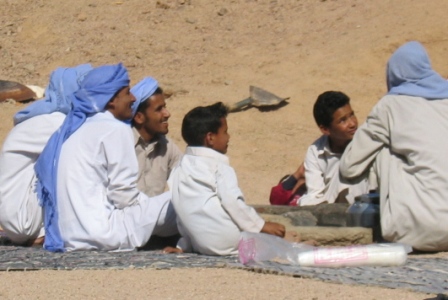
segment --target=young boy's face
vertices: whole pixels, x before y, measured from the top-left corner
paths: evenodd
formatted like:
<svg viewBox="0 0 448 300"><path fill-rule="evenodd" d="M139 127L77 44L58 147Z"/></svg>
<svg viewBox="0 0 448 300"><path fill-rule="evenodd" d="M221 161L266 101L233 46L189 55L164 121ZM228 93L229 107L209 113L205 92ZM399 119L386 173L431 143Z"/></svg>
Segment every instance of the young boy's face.
<svg viewBox="0 0 448 300"><path fill-rule="evenodd" d="M219 128L217 133L211 133L210 142L210 147L216 151L220 152L220 153L224 154L227 152L228 144L230 137L228 133L228 128L226 118L221 118L221 127Z"/></svg>
<svg viewBox="0 0 448 300"><path fill-rule="evenodd" d="M358 127L357 119L349 103L348 104L336 110L333 114L333 118L332 122L328 128L323 126L320 127L322 133L329 136L332 141L337 142L343 143L352 140L355 133Z"/></svg>

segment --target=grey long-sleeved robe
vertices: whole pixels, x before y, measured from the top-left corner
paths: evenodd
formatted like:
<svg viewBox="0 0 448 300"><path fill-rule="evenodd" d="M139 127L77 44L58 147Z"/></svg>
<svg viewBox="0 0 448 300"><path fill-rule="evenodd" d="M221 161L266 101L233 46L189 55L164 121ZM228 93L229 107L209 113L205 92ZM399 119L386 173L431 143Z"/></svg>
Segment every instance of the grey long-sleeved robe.
<svg viewBox="0 0 448 300"><path fill-rule="evenodd" d="M429 101L423 98L399 95L387 95L380 100L372 110L365 123L357 131L352 142L347 148L341 159L340 168L342 176L349 178L365 176L365 172L372 163L379 178L382 234L386 240L408 244L419 250L430 251L441 251L448 250L448 161L448 99L435 100Z"/></svg>

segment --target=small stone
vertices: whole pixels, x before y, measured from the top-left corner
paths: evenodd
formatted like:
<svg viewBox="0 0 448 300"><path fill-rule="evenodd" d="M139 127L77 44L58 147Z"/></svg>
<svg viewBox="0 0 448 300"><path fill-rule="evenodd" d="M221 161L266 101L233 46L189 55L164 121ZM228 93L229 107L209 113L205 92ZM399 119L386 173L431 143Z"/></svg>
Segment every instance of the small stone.
<svg viewBox="0 0 448 300"><path fill-rule="evenodd" d="M318 221L316 217L309 211L296 211L294 212L289 212L282 215L292 220L291 221L292 225L297 226L316 226Z"/></svg>
<svg viewBox="0 0 448 300"><path fill-rule="evenodd" d="M81 15L78 15L77 19L79 20L77 21L84 22L87 18L88 17L84 14L80 14Z"/></svg>
<svg viewBox="0 0 448 300"><path fill-rule="evenodd" d="M170 6L167 4L160 1L157 1L156 4L156 8L166 9L170 9Z"/></svg>
<svg viewBox="0 0 448 300"><path fill-rule="evenodd" d="M346 211L349 205L348 203L332 203L334 204L318 205L316 206L313 212L316 217L317 217L319 226L331 226L346 227Z"/></svg>
<svg viewBox="0 0 448 300"><path fill-rule="evenodd" d="M27 71L33 72L35 70L35 66L32 64L26 64L25 66L24 64L24 69L29 70Z"/></svg>
<svg viewBox="0 0 448 300"><path fill-rule="evenodd" d="M221 8L218 12L217 14L220 16L223 16L228 13L228 10L225 8Z"/></svg>

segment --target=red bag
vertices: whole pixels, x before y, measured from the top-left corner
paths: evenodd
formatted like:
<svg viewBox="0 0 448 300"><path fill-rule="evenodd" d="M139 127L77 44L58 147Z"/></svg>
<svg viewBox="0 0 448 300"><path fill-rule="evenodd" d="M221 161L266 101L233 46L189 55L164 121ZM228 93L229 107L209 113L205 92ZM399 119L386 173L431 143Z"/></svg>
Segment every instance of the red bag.
<svg viewBox="0 0 448 300"><path fill-rule="evenodd" d="M291 190L284 190L283 186L281 181L277 186L274 186L271 190L270 197L270 201L271 205L285 205L296 206L300 203L299 202L301 195L296 193L297 194L293 194Z"/></svg>

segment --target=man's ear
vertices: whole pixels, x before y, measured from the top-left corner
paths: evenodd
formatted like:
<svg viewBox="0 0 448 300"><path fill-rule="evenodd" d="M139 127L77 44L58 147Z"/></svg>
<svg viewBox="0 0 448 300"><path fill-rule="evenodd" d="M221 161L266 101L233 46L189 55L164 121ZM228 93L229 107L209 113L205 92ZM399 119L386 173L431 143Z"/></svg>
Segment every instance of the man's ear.
<svg viewBox="0 0 448 300"><path fill-rule="evenodd" d="M322 125L320 125L319 128L322 134L328 136L330 135L330 130L329 128Z"/></svg>
<svg viewBox="0 0 448 300"><path fill-rule="evenodd" d="M208 132L205 137L204 139L204 143L206 147L212 148L214 143L214 138L215 134L211 132Z"/></svg>
<svg viewBox="0 0 448 300"><path fill-rule="evenodd" d="M113 101L117 98L115 97L113 97L106 105L106 110L114 110L115 106L115 102Z"/></svg>
<svg viewBox="0 0 448 300"><path fill-rule="evenodd" d="M144 123L145 121L145 117L143 113L139 112L137 112L134 117L133 119L136 124L140 125Z"/></svg>

